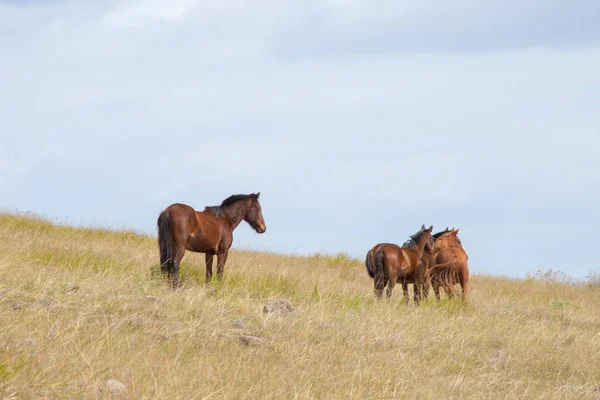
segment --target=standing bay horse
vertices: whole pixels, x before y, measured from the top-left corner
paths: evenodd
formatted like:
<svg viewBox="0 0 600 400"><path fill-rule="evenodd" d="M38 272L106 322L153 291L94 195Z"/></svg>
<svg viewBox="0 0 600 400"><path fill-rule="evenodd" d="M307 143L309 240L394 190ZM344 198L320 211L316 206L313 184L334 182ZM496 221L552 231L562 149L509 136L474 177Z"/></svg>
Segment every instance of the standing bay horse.
<svg viewBox="0 0 600 400"><path fill-rule="evenodd" d="M374 279L376 270L375 261L375 254L383 245L389 245L389 243L379 243L368 251L365 261L365 265L368 273L371 278ZM415 284L414 275L410 277L405 277L402 281L403 294L407 304L409 300L408 291L408 284ZM431 263L432 255L432 251L425 247L422 257L422 261L426 272ZM429 280L426 276L424 280L423 295L428 298L429 286ZM434 243L438 238L446 233L450 232L448 227L443 231L433 234ZM414 248L414 240L411 238L402 245L402 248ZM414 292L418 289L415 287Z"/></svg>
<svg viewBox="0 0 600 400"><path fill-rule="evenodd" d="M454 296L453 286L459 283L462 289L462 298L466 299L468 292L469 271L468 266L468 255L457 235L459 230L453 230L449 233L442 236L444 244L438 247L436 242L429 271L429 274L437 301L440 299L440 287L444 288L450 298Z"/></svg>
<svg viewBox="0 0 600 400"><path fill-rule="evenodd" d="M196 211L189 205L176 203L169 206L160 214L157 222L161 269L163 273L167 273L174 287L179 287L179 268L186 249L195 252L205 253L206 267L206 283L210 282L212 275L212 265L213 257L217 255L217 278L221 280L229 250L233 240L233 232L242 220L246 221L257 233L265 233L266 227L259 199L260 192L255 194L241 195L233 195L224 200L220 206L207 207L201 212Z"/></svg>
<svg viewBox="0 0 600 400"><path fill-rule="evenodd" d="M419 288L415 293L415 300L417 303L420 299L420 288L422 286L426 277L426 272L421 258L425 249L431 250L434 244L431 233L433 226L428 229L423 225L420 231L411 236L410 245L403 247L393 244L384 244L375 251L375 260L374 287L375 295L380 299L384 288L387 285L386 295L389 298L396 283L401 282L405 279L414 279L415 286Z"/></svg>

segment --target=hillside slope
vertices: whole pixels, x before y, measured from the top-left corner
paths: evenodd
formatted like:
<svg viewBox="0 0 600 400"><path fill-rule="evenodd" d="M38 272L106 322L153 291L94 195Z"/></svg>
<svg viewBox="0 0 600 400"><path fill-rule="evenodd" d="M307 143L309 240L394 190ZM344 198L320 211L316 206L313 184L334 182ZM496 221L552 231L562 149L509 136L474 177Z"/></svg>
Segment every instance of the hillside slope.
<svg viewBox="0 0 600 400"><path fill-rule="evenodd" d="M430 301L418 307L403 304L398 286L391 301L374 301L373 286L361 262L344 257L296 257L262 253L233 251L228 259L225 282L204 287L204 255L187 253L182 266L184 288L175 292L150 270L157 262L158 252L155 238L131 233L57 226L33 217L0 214L0 395L4 398L92 398L116 395L131 398L376 398L600 398L600 288L592 285L573 285L532 280L515 280L474 276L468 305L446 301L439 304ZM296 310L289 314L263 314L265 302L281 298L288 300Z"/></svg>

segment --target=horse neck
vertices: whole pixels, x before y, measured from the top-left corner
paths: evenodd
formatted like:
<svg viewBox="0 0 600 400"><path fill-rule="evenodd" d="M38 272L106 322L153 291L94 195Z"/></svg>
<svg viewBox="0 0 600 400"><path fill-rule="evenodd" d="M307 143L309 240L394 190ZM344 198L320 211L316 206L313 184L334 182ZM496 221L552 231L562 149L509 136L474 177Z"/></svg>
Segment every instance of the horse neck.
<svg viewBox="0 0 600 400"><path fill-rule="evenodd" d="M417 243L417 249L415 250L419 259L422 258L422 257L424 253L424 249L427 241L425 238L421 237Z"/></svg>
<svg viewBox="0 0 600 400"><path fill-rule="evenodd" d="M232 230L235 230L244 218L245 215L248 208L244 201L240 201L225 207L225 211L226 219L230 225Z"/></svg>
<svg viewBox="0 0 600 400"><path fill-rule="evenodd" d="M432 250L432 253L436 253L447 248L461 248L461 246L455 241L450 241L446 239L442 239L444 240L436 240L434 244L434 246Z"/></svg>

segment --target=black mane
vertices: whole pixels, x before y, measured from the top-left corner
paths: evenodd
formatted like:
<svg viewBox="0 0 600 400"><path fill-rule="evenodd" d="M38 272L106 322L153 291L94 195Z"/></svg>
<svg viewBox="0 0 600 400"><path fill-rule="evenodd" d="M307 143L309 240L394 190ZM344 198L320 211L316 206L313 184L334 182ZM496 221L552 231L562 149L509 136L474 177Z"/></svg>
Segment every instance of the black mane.
<svg viewBox="0 0 600 400"><path fill-rule="evenodd" d="M425 229L422 229L409 237L411 238L407 240L401 247L407 249L413 250L417 250L417 242L422 234L425 232Z"/></svg>
<svg viewBox="0 0 600 400"><path fill-rule="evenodd" d="M417 248L417 244L414 239L409 239L400 247L405 249L416 250Z"/></svg>
<svg viewBox="0 0 600 400"><path fill-rule="evenodd" d="M222 201L221 205L217 206L209 206L205 207L205 211L209 211L213 215L219 217L224 217L226 214L226 210L225 208L237 202L250 198L256 198L259 196L256 194L235 194L237 195L232 195Z"/></svg>
<svg viewBox="0 0 600 400"><path fill-rule="evenodd" d="M450 232L450 231L447 227L445 230L432 235L434 240L436 240L440 237L446 233Z"/></svg>
<svg viewBox="0 0 600 400"><path fill-rule="evenodd" d="M245 199L257 197L257 195L255 194L238 194L236 195L232 195L227 198L221 203L220 207L226 207L232 204Z"/></svg>

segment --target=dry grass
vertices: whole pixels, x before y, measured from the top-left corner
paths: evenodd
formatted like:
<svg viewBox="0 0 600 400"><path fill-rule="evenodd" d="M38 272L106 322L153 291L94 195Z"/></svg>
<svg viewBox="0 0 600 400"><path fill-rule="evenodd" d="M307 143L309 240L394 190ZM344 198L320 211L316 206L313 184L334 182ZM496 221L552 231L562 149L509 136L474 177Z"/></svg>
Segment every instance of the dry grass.
<svg viewBox="0 0 600 400"><path fill-rule="evenodd" d="M173 292L163 280L149 272L159 256L154 238L133 233L59 227L35 218L0 214L0 395L5 398L88 398L121 396L129 398L286 398L537 398L600 398L600 286L576 285L539 279L517 280L473 276L469 304L428 302L419 307L403 305L398 287L391 301L374 301L371 283L361 262L342 255L331 257L320 255L307 258L248 252L232 252L228 262L225 281L205 288L203 255L187 253L182 266L185 288ZM275 298L286 298L297 308L293 314L280 316L262 314L263 303ZM127 386L121 395L111 393L104 382L114 378ZM264 339L256 345L241 342L241 334Z"/></svg>

